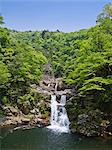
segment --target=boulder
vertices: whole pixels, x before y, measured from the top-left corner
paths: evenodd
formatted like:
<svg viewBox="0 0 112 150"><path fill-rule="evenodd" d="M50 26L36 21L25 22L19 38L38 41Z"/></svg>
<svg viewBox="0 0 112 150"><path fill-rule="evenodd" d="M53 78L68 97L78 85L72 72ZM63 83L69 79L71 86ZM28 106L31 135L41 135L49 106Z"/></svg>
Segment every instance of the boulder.
<svg viewBox="0 0 112 150"><path fill-rule="evenodd" d="M7 107L3 107L4 113L4 114L8 116L13 116L11 115L17 116L19 112L18 108L14 108L13 106L5 106Z"/></svg>
<svg viewBox="0 0 112 150"><path fill-rule="evenodd" d="M103 127L106 127L111 123L107 120L102 120L101 124L99 124Z"/></svg>
<svg viewBox="0 0 112 150"><path fill-rule="evenodd" d="M43 84L47 86L49 86L50 82L51 81L45 80L43 80Z"/></svg>
<svg viewBox="0 0 112 150"><path fill-rule="evenodd" d="M13 107L8 107L10 108L10 112L16 116L18 116L16 115L20 112L17 111L19 110Z"/></svg>
<svg viewBox="0 0 112 150"><path fill-rule="evenodd" d="M22 111L25 115L29 114L30 110L28 106L23 106L22 109Z"/></svg>
<svg viewBox="0 0 112 150"><path fill-rule="evenodd" d="M13 125L17 125L17 122L15 120L9 119L7 120L2 124L5 126Z"/></svg>
<svg viewBox="0 0 112 150"><path fill-rule="evenodd" d="M4 114L7 115L9 112L10 114L10 110L9 107L3 107Z"/></svg>
<svg viewBox="0 0 112 150"><path fill-rule="evenodd" d="M41 118L42 116L42 114L40 112L38 115L38 118Z"/></svg>
<svg viewBox="0 0 112 150"><path fill-rule="evenodd" d="M14 115L10 112L6 114L8 115L6 116L12 116Z"/></svg>
<svg viewBox="0 0 112 150"><path fill-rule="evenodd" d="M21 118L22 123L28 124L30 121L30 119L28 118Z"/></svg>
<svg viewBox="0 0 112 150"><path fill-rule="evenodd" d="M87 122L89 118L89 116L85 114L82 114L78 115L78 124L83 124Z"/></svg>
<svg viewBox="0 0 112 150"><path fill-rule="evenodd" d="M36 114L36 110L34 109L32 110L30 110L31 115L32 114Z"/></svg>

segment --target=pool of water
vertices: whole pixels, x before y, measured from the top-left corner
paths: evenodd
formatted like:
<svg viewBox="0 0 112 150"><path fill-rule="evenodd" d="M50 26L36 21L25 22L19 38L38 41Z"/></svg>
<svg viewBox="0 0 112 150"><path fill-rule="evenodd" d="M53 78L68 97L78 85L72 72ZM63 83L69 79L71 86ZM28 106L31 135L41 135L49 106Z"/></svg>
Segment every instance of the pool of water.
<svg viewBox="0 0 112 150"><path fill-rule="evenodd" d="M112 141L100 140L102 139L87 138L81 137L77 135L69 133L57 133L52 131L52 130L45 128L33 128L35 129L25 130L21 129L10 132L10 130L6 129L2 129L0 135L0 150L112 150Z"/></svg>

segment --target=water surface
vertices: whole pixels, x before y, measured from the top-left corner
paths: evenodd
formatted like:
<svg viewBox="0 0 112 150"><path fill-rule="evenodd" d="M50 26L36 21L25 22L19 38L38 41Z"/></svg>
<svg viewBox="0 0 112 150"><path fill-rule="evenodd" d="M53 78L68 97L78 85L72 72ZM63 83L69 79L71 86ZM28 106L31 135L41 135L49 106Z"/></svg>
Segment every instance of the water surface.
<svg viewBox="0 0 112 150"><path fill-rule="evenodd" d="M69 133L61 133L61 134L53 132L52 130L45 128L33 128L35 129L25 130L20 129L12 132L12 133L5 129L6 130L2 129L1 131L0 142L1 146L1 150L112 150L112 145L111 141L107 141L99 139L81 137L77 135Z"/></svg>

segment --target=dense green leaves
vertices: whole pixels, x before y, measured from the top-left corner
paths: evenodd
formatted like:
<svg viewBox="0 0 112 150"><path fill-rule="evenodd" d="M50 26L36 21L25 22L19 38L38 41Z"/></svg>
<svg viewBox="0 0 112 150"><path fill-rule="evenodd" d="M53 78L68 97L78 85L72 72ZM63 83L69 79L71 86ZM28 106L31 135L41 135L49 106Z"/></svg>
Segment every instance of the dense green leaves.
<svg viewBox="0 0 112 150"><path fill-rule="evenodd" d="M111 102L112 92L112 25L111 14L107 14L112 12L110 12L110 8L112 5L110 4L105 6L105 10L104 12L106 16L102 18L103 22L100 21L100 25L98 25L88 30L87 35L87 39L82 41L81 44L80 48L76 55L77 56L75 59L74 69L70 72L65 80L68 84L76 86L79 94L81 96L86 96L86 98L91 96L94 99L96 99L96 103L98 103L100 99L100 104L109 101ZM107 7L109 10L109 12L107 12ZM97 98L96 96L95 92L96 94L97 92Z"/></svg>
<svg viewBox="0 0 112 150"><path fill-rule="evenodd" d="M98 16L97 21L98 22L102 22L106 19L108 19L106 18L112 19L112 3L111 2L105 5L102 13Z"/></svg>
<svg viewBox="0 0 112 150"><path fill-rule="evenodd" d="M102 104L106 102L111 102L112 92L112 3L108 3L104 8L103 12L98 16L97 21L98 24L96 26L86 30L81 30L78 32L65 33L57 31L55 32L50 32L47 30L40 32L36 31L18 32L13 30L9 30L5 28L0 28L0 88L1 86L0 93L2 98L6 100L6 99L13 100L17 102L18 99L25 99L25 100L29 97L31 98L29 94L31 89L29 88L31 84L36 84L40 81L42 76L44 72L44 65L48 63L48 66L51 66L53 73L55 77L62 77L65 83L70 86L75 88L76 92L79 97L91 97L95 100L98 105ZM2 22L3 18L1 17L0 21Z"/></svg>
<svg viewBox="0 0 112 150"><path fill-rule="evenodd" d="M0 28L0 95L2 103L5 103L9 102L14 103L18 101L19 97L24 97L24 95L30 92L30 85L33 83L39 84L38 83L41 78L43 74L43 66L47 63L47 59L46 58L42 53L42 52L36 50L31 46L25 42L22 42L22 40L18 41L18 39L12 37L14 36L10 35L13 33L9 31L10 30L4 28Z"/></svg>
<svg viewBox="0 0 112 150"><path fill-rule="evenodd" d="M0 85L6 84L9 80L11 75L9 72L8 68L1 60L0 62Z"/></svg>

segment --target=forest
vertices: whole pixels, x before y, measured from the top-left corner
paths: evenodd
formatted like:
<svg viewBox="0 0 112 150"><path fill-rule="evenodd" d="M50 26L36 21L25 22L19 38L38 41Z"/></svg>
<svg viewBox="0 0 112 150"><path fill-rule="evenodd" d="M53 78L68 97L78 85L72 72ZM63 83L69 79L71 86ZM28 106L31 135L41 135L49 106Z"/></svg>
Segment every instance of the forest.
<svg viewBox="0 0 112 150"><path fill-rule="evenodd" d="M109 134L112 135L112 7L112 3L107 3L104 7L101 14L100 13L96 19L96 26L92 27L88 29L83 29L79 31L75 32L65 33L58 30L54 31L42 30L44 31L26 31L22 32L2 27L5 21L5 19L1 14L0 19L0 109L0 113L4 115L3 106L17 106L18 108L28 102L34 108L39 98L38 94L31 86L35 84L38 85L41 80L46 73L55 78L61 78L63 85L71 89L73 89L72 98L70 98L71 104L69 100L67 106L69 118L70 118L72 128L76 129L82 133L86 135L89 133L85 133L83 125L81 123L81 128L80 130L76 121L78 116L83 113L87 114L91 113L95 119L97 126L103 122L103 129L108 126L111 127L109 130ZM91 134L96 134L90 127L86 127L86 131L88 129ZM93 126L94 122L93 124L87 122L88 126ZM47 65L51 66L47 69L46 67ZM96 126L95 131L99 129ZM76 117L73 113L77 113Z"/></svg>

